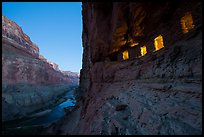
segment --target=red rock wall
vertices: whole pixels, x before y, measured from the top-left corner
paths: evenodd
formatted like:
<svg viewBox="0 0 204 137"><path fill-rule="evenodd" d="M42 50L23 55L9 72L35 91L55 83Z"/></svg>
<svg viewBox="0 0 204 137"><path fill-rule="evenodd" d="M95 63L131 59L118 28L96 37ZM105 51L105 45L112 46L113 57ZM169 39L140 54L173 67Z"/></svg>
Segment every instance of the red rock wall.
<svg viewBox="0 0 204 137"><path fill-rule="evenodd" d="M17 24L6 17L2 15L2 50L3 48L2 55L2 82L8 84L21 83L42 84L63 83L71 82L68 75L64 75L60 70L56 70L52 64L45 60L42 60L39 56L39 49L36 44L35 44L30 40L29 36L27 36Z"/></svg>
<svg viewBox="0 0 204 137"><path fill-rule="evenodd" d="M25 50L36 56L39 56L39 49L36 44L35 44L31 41L29 36L27 36L17 24L9 19L3 15L2 16L2 36L4 36L13 40L17 43L18 43L20 47L27 49Z"/></svg>
<svg viewBox="0 0 204 137"><path fill-rule="evenodd" d="M85 98L81 114L81 119L75 134L149 134L202 134L202 105L201 101L202 95L202 33L201 29L202 23L202 2L174 2L156 3L150 2L144 3L142 2L128 3L113 2L115 3L83 3L82 7L83 21L83 64L80 77L80 85L82 93ZM130 46L132 42L138 42L139 44L132 54L137 56L139 47L145 45L147 46L147 54L139 58L131 58L125 61L121 60L122 51L132 49ZM194 28L187 33L182 33L181 18L189 11L193 18ZM154 38L160 35L163 35L164 47L158 51L154 52ZM122 109L115 109L123 105Z"/></svg>
<svg viewBox="0 0 204 137"><path fill-rule="evenodd" d="M65 76L62 72L54 70L50 64L39 59L40 58L35 58L29 53L25 53L23 49L21 48L16 48L7 40L9 39L3 39L2 48L3 51L2 56L2 82L5 83L11 84L20 83L43 84L62 83L67 83L71 82L68 77L69 76ZM10 52L12 53L8 53L8 51Z"/></svg>

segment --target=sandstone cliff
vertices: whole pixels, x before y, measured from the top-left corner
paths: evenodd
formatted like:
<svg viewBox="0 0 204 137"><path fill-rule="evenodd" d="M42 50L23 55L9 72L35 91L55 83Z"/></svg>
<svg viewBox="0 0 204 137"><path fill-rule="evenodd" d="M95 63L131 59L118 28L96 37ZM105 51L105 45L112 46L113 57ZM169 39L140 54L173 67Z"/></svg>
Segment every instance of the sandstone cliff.
<svg viewBox="0 0 204 137"><path fill-rule="evenodd" d="M49 62L40 58L39 53L39 49L36 44L34 44L27 35L23 33L22 29L14 22L2 15L2 108L2 120L4 121L19 118L26 116L30 113L39 109L50 105L52 100L58 96L69 90L72 86L78 86L78 76L71 75L62 73L58 68L57 70L57 64Z"/></svg>
<svg viewBox="0 0 204 137"><path fill-rule="evenodd" d="M84 2L82 6L83 22L83 64L80 77L80 92L82 108L78 126L72 123L71 130L67 131L61 130L61 134L115 134L119 135L124 134L128 135L137 134L145 135L152 134L202 134L202 39L202 33L201 29L202 25L202 2L171 2L155 3L149 2L121 3L117 2L111 3L86 3ZM67 120L64 124L69 123ZM76 127L74 130L73 125Z"/></svg>

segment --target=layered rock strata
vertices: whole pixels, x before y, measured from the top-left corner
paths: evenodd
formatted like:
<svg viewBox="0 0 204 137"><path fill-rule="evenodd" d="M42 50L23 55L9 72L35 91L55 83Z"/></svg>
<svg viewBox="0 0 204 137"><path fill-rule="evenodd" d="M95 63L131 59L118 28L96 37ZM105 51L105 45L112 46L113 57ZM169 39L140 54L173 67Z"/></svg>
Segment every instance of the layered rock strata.
<svg viewBox="0 0 204 137"><path fill-rule="evenodd" d="M145 2L125 3L115 2L113 3L83 3L82 7L83 21L83 63L80 78L80 92L83 105L82 106L81 116L77 128L71 133L67 130L67 134L106 134L110 135L115 134L119 135L124 134L128 135L137 134L145 135L152 134L202 134L202 38L202 33L201 29L202 25L202 2L165 2L161 3ZM146 53L142 55L141 47L146 46ZM124 51L127 51L128 55L123 55ZM159 35L160 40L156 39Z"/></svg>

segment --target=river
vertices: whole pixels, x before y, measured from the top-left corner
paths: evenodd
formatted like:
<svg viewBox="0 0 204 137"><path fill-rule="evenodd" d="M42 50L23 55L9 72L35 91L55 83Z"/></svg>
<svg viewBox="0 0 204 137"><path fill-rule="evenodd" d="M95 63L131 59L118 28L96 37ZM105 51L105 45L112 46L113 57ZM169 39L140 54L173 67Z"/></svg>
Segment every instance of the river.
<svg viewBox="0 0 204 137"><path fill-rule="evenodd" d="M70 90L72 91L68 91L62 98L66 100L65 101L54 107L49 109L44 110L40 112L38 112L26 118L17 120L14 120L3 123L4 124L3 126L5 131L3 131L3 134L22 134L17 132L23 132L28 133L33 131L40 127L44 127L48 126L54 122L58 121L61 118L66 114L66 109L72 106L75 106L76 101L74 95L74 90ZM25 128L26 130L26 131L24 130ZM35 128L36 127L38 128Z"/></svg>

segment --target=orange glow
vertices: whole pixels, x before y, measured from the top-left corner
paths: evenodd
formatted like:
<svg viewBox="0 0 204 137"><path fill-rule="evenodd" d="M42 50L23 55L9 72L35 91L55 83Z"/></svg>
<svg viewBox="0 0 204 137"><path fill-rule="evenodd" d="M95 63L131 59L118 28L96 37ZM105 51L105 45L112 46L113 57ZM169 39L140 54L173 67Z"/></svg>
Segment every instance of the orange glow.
<svg viewBox="0 0 204 137"><path fill-rule="evenodd" d="M125 60L129 59L129 55L127 50L123 52L123 60Z"/></svg>
<svg viewBox="0 0 204 137"><path fill-rule="evenodd" d="M163 37L160 35L154 39L155 51L159 50L164 47L163 42Z"/></svg>
<svg viewBox="0 0 204 137"><path fill-rule="evenodd" d="M185 14L186 15L182 17L181 20L181 25L183 32L184 33L190 32L188 31L191 30L193 28L194 28L195 25L193 25L193 20L192 16L190 12L188 12Z"/></svg>
<svg viewBox="0 0 204 137"><path fill-rule="evenodd" d="M140 43L134 43L130 44L130 47L133 47L139 44Z"/></svg>
<svg viewBox="0 0 204 137"><path fill-rule="evenodd" d="M141 48L140 46L141 52L141 56L144 56L147 52L146 46L142 46Z"/></svg>

